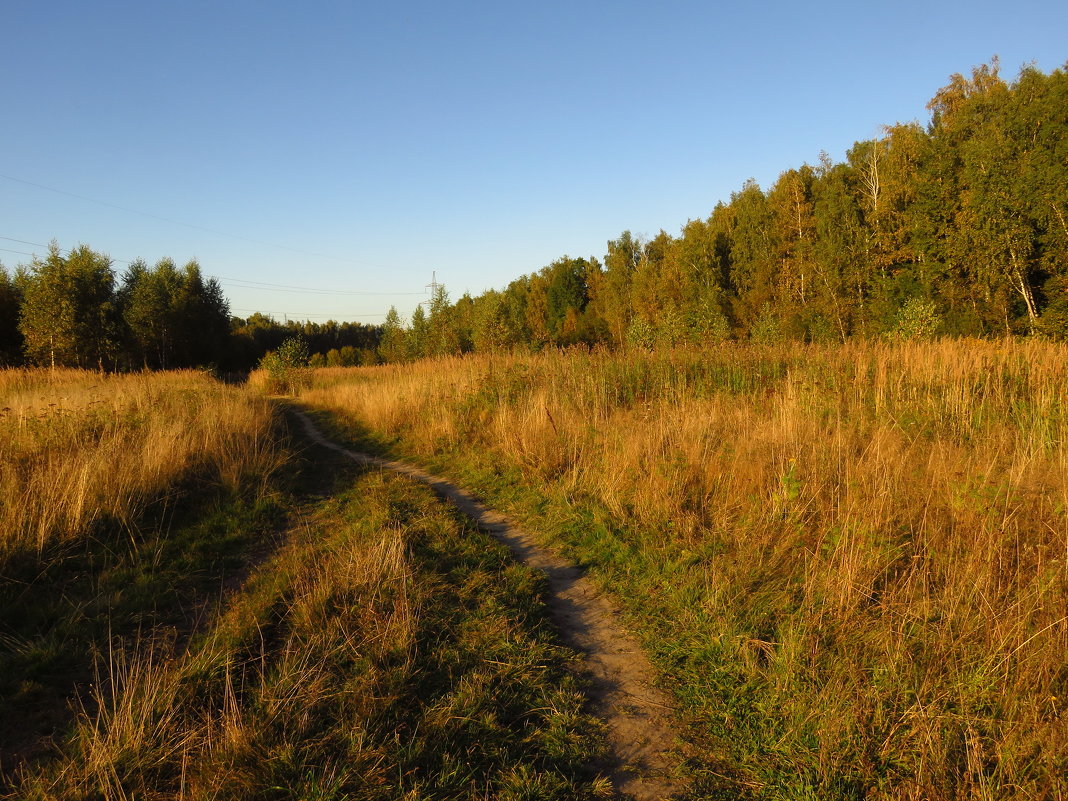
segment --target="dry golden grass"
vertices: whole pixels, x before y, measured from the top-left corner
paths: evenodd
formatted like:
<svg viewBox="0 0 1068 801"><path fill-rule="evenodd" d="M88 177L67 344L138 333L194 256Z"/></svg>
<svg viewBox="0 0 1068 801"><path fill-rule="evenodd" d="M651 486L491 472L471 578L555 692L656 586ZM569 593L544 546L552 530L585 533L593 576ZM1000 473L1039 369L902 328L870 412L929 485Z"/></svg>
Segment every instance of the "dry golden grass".
<svg viewBox="0 0 1068 801"><path fill-rule="evenodd" d="M82 710L74 730L53 761L19 772L10 797L46 801L131 801L135 799L350 799L354 801L479 798L593 799L606 796L606 782L589 776L584 764L593 752L596 729L581 713L581 699L564 668L567 657L538 624L534 574L512 566L501 548L464 524L426 489L398 477L349 474L347 489L303 512L284 547L256 569L229 601L228 608L183 650L172 642L144 643L102 657L91 710Z"/></svg>
<svg viewBox="0 0 1068 801"><path fill-rule="evenodd" d="M573 519L572 547L603 570L651 625L686 697L714 729L756 751L753 764L779 798L863 794L871 798L1068 798L1068 661L1068 346L1038 342L944 341L924 344L858 343L840 347L724 348L705 353L627 354L548 353L529 357L476 357L353 370L323 369L301 400L354 421L415 456L490 475L506 472L557 501L556 509L594 509Z"/></svg>
<svg viewBox="0 0 1068 801"><path fill-rule="evenodd" d="M169 492L177 483L193 476L219 482L232 490L245 479L265 475L277 465L279 458L273 443L273 412L265 400L241 389L223 386L208 376L194 371L124 375L102 375L84 371L0 370L0 538L0 559L16 552L40 551L51 544L84 536L100 520L130 524L145 504Z"/></svg>

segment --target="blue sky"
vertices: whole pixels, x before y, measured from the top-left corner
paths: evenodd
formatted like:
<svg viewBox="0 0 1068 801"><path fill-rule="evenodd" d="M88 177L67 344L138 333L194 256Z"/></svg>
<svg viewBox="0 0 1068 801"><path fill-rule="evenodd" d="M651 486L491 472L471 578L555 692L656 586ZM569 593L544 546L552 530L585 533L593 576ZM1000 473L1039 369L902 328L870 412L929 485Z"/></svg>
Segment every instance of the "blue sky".
<svg viewBox="0 0 1068 801"><path fill-rule="evenodd" d="M111 256L119 273L129 259L197 259L207 274L220 277L235 314L266 311L279 317L379 322L391 304L408 316L435 272L452 297L503 286L563 255L603 257L607 241L626 229L649 236L706 215L751 176L767 189L783 169L816 162L822 149L839 161L853 141L877 136L882 124L927 119L925 104L950 76L998 56L1009 79L1027 62L1048 72L1068 62L1068 2L753 3L419 2L2 2L0 10L0 262L12 269L54 238L65 249L82 242ZM317 293L250 287L252 282L320 289Z"/></svg>

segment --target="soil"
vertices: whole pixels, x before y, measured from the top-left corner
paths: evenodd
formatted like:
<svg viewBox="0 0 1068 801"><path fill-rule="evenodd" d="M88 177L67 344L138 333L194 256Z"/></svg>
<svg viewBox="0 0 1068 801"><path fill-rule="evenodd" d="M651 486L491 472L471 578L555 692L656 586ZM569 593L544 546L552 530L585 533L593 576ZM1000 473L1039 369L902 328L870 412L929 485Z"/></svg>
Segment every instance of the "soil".
<svg viewBox="0 0 1068 801"><path fill-rule="evenodd" d="M516 527L505 516L489 508L460 487L406 463L379 458L347 449L325 437L306 414L293 410L312 440L365 466L398 472L424 483L453 504L482 528L508 547L518 561L543 572L549 581L548 608L563 642L583 655L583 669L589 679L592 711L605 721L613 760L606 770L616 791L623 796L646 801L684 797L689 783L679 777L678 735L672 721L673 700L654 686L656 672L635 639L622 627L617 609L583 575L583 570L535 542L530 534Z"/></svg>

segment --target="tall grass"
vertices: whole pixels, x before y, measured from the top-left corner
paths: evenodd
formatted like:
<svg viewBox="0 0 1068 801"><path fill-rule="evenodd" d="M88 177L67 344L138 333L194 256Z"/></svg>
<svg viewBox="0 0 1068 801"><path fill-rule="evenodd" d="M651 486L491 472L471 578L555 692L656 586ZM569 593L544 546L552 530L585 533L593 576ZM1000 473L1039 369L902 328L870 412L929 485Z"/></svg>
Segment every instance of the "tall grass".
<svg viewBox="0 0 1068 801"><path fill-rule="evenodd" d="M258 568L230 600L228 608L182 652L165 643L102 654L95 709L82 711L77 727L54 761L20 772L13 797L32 799L349 799L590 799L609 795L606 782L591 775L586 761L595 753L596 725L581 712L582 699L566 669L568 655L552 639L539 607L537 575L510 563L503 549L463 522L427 489L393 476L349 474L347 490L306 509L282 549Z"/></svg>
<svg viewBox="0 0 1068 801"><path fill-rule="evenodd" d="M234 489L245 480L260 480L279 463L273 440L273 412L266 401L240 389L221 385L208 376L194 371L125 375L103 375L83 371L9 370L0 374L0 561L15 553L40 552L50 545L80 538L104 520L129 526L146 504L172 491L177 484L195 476Z"/></svg>
<svg viewBox="0 0 1068 801"><path fill-rule="evenodd" d="M653 354L551 353L525 357L477 357L354 370L322 370L301 398L417 458L445 466L502 497L508 484L542 496L526 503L528 524L555 534L620 593L706 735L717 735L769 798L1068 798L1068 450L1068 347L1042 342L941 341L933 343L721 348L714 351Z"/></svg>

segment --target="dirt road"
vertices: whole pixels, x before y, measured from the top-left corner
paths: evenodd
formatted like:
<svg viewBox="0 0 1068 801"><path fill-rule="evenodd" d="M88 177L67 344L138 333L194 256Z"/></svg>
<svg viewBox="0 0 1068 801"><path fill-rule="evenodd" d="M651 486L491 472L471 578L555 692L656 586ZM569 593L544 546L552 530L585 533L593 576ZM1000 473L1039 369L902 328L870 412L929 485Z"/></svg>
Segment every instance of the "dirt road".
<svg viewBox="0 0 1068 801"><path fill-rule="evenodd" d="M677 798L684 796L688 784L677 776L677 736L671 721L672 700L653 686L654 670L634 638L622 628L617 611L583 576L579 568L534 542L531 536L457 486L403 462L382 459L348 449L326 438L305 413L293 410L312 440L367 467L396 471L428 485L510 549L517 560L544 573L549 581L549 610L563 641L584 656L584 665L591 682L593 709L606 723L615 764L608 766L609 775L618 793L643 801Z"/></svg>

